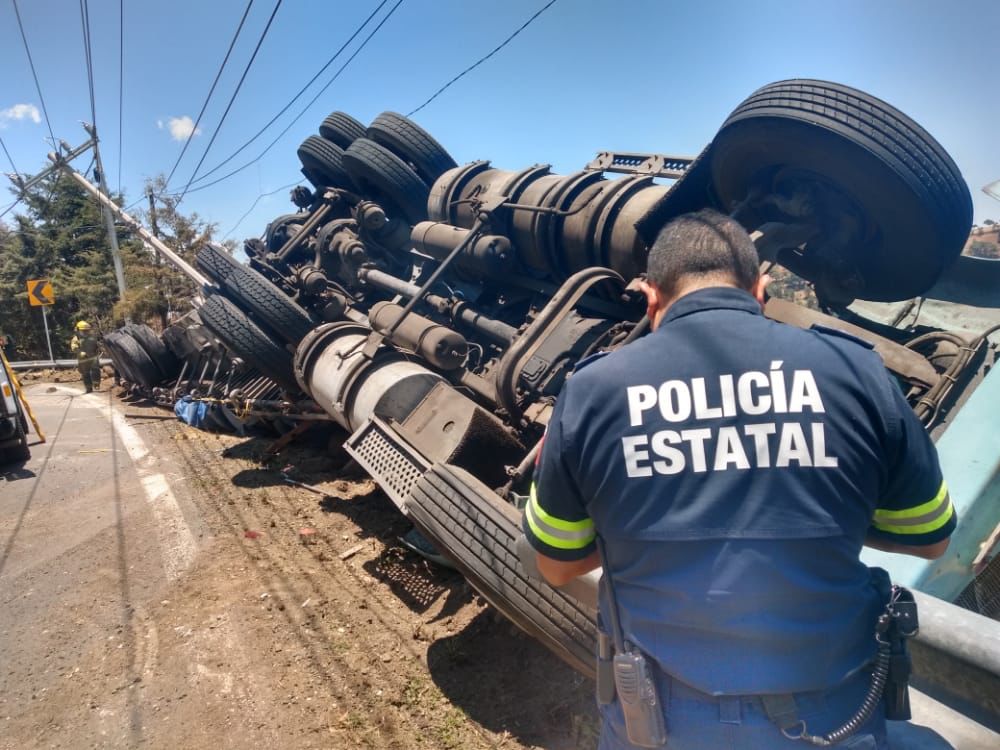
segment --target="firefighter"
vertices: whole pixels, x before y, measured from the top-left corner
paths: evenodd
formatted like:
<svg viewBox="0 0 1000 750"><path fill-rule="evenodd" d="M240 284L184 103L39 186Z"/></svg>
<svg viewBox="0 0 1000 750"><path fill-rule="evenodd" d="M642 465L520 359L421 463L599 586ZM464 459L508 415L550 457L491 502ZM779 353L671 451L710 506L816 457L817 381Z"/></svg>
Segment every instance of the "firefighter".
<svg viewBox="0 0 1000 750"><path fill-rule="evenodd" d="M932 559L943 554L956 521L934 446L871 346L836 330L803 330L768 320L762 314L765 284L753 242L737 222L707 210L677 218L661 231L650 252L645 290L652 333L617 351L584 360L566 384L548 424L522 526L541 575L556 586L603 565L598 627L605 634L619 633L627 658L597 673L627 676L633 662L643 665L658 696L623 704L622 688L599 691L603 721L600 749L661 746L665 734L673 750L806 748L796 737L807 728L812 735L834 732L859 710L872 679L876 624L889 599L888 575L859 561L863 545ZM885 716L876 712L843 747L886 748Z"/></svg>
<svg viewBox="0 0 1000 750"><path fill-rule="evenodd" d="M99 342L88 321L80 320L75 327L77 332L71 342L71 349L77 356L77 366L84 384L86 393L90 393L100 386Z"/></svg>

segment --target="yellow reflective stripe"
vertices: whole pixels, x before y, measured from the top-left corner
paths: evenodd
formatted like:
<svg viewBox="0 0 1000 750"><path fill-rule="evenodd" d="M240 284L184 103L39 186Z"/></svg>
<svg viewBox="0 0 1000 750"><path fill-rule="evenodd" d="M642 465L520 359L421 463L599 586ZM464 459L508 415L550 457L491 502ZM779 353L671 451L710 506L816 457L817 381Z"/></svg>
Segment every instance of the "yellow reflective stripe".
<svg viewBox="0 0 1000 750"><path fill-rule="evenodd" d="M547 545L556 549L565 550L578 550L583 549L593 542L596 535L593 526L593 522L589 519L573 522L562 521L553 517L539 507L533 486L532 488L531 499L525 509L525 516L529 528L535 537ZM571 529L561 528L550 523L547 519L552 519L566 526L576 527Z"/></svg>
<svg viewBox="0 0 1000 750"><path fill-rule="evenodd" d="M916 535L929 533L938 530L947 524L954 515L954 509L949 497L945 506L940 513L933 513L933 519L923 523L905 525L881 523L876 520L873 525L876 529L884 532L902 535Z"/></svg>
<svg viewBox="0 0 1000 750"><path fill-rule="evenodd" d="M561 531L574 532L589 531L593 529L593 519L587 518L577 521L566 521L555 517L547 513L540 505L538 501L535 483L532 483L530 490L530 503L539 520L550 526Z"/></svg>
<svg viewBox="0 0 1000 750"><path fill-rule="evenodd" d="M933 512L943 505L945 499L948 493L946 484L943 480L939 489L934 498L920 505L902 510L896 510L876 509L875 514L875 520L887 521L918 517Z"/></svg>

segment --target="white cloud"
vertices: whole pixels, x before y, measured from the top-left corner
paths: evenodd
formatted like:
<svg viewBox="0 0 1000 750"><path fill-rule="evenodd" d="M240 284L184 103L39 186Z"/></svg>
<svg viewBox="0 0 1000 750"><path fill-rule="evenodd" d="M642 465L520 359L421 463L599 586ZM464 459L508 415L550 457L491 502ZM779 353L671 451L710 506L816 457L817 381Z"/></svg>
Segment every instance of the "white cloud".
<svg viewBox="0 0 1000 750"><path fill-rule="evenodd" d="M34 104L20 103L6 109L0 110L0 127L3 127L8 121L29 119L36 124L40 124L41 118L39 110Z"/></svg>
<svg viewBox="0 0 1000 750"><path fill-rule="evenodd" d="M187 139L191 134L198 135L202 132L200 128L195 129L194 122L190 116L185 115L181 117L173 117L169 118L168 123L169 130L173 139L180 141Z"/></svg>
<svg viewBox="0 0 1000 750"><path fill-rule="evenodd" d="M156 125L158 129L162 130L164 127L164 123L162 119L157 119L156 121Z"/></svg>

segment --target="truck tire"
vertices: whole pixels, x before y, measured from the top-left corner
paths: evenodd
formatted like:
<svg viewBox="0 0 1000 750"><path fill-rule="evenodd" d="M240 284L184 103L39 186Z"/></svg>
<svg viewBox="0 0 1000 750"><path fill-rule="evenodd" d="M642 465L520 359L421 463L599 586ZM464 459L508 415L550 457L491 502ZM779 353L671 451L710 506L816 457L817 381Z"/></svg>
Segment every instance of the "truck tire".
<svg viewBox="0 0 1000 750"><path fill-rule="evenodd" d="M712 184L724 211L729 209L763 181L774 183L787 174L815 175L817 184L831 185L864 216L864 240L837 254L861 280L856 297L879 301L903 300L922 294L961 252L972 224L972 205L968 187L948 154L922 127L890 105L863 92L842 85L814 80L789 80L770 84L755 92L732 112L713 141L711 158Z"/></svg>
<svg viewBox="0 0 1000 750"><path fill-rule="evenodd" d="M442 554L451 560L480 594L525 632L537 639L576 670L592 678L595 674L596 632L596 614L577 600L543 582L526 575L515 550L515 541L520 535L520 512L497 497L476 479L457 467L438 463L418 480L406 502L407 516Z"/></svg>
<svg viewBox="0 0 1000 750"><path fill-rule="evenodd" d="M163 341L149 326L129 323L124 326L124 331L139 343L159 370L163 380L170 380L177 377L181 366L179 360L168 348Z"/></svg>
<svg viewBox="0 0 1000 750"><path fill-rule="evenodd" d="M164 379L162 374L150 356L137 340L125 331L120 330L111 334L113 345L118 351L121 363L131 382L149 388L159 385Z"/></svg>
<svg viewBox="0 0 1000 750"><path fill-rule="evenodd" d="M302 164L307 178L317 187L340 187L352 191L354 187L349 174L345 170L343 162L344 150L333 143L317 135L313 135L306 138L298 148L297 153Z"/></svg>
<svg viewBox="0 0 1000 750"><path fill-rule="evenodd" d="M361 137L365 137L366 129L359 121L344 112L334 111L322 122L319 128L319 132L322 137L330 141L342 149L347 149L354 140Z"/></svg>
<svg viewBox="0 0 1000 750"><path fill-rule="evenodd" d="M408 163L414 170L428 185L432 185L444 172L458 166L450 154L426 131L410 119L398 113L387 111L376 117L367 130L367 138L385 147Z"/></svg>
<svg viewBox="0 0 1000 750"><path fill-rule="evenodd" d="M247 267L242 267L233 271L223 284L225 294L254 319L266 330L287 343L296 344L315 326L307 312L256 271Z"/></svg>
<svg viewBox="0 0 1000 750"><path fill-rule="evenodd" d="M289 225L294 223L303 224L308 220L308 214L304 213L293 213L279 216L271 221L266 227L264 240L268 249L272 252L278 252L289 238L288 229Z"/></svg>
<svg viewBox="0 0 1000 750"><path fill-rule="evenodd" d="M123 379L131 383L135 383L139 382L139 378L130 362L126 359L124 351L118 345L118 339L123 335L116 331L103 335L102 340L104 347L112 361L115 369Z"/></svg>
<svg viewBox="0 0 1000 750"><path fill-rule="evenodd" d="M234 354L242 359L249 365L288 391L295 392L300 391L293 376L291 355L288 350L274 342L268 335L229 300L219 294L211 294L199 310L199 316L206 327Z"/></svg>
<svg viewBox="0 0 1000 750"><path fill-rule="evenodd" d="M371 197L390 211L395 210L412 225L427 219L427 205L430 191L428 186L406 162L383 146L367 138L360 138L353 142L344 154L344 166L355 183L366 197Z"/></svg>
<svg viewBox="0 0 1000 750"><path fill-rule="evenodd" d="M17 424L15 438L18 441L12 445L0 448L0 466L24 462L30 458L30 450L28 443L23 417L17 419Z"/></svg>
<svg viewBox="0 0 1000 750"><path fill-rule="evenodd" d="M198 253L196 257L196 267L216 283L221 285L233 270L244 267L230 253L221 248L211 245L205 245Z"/></svg>

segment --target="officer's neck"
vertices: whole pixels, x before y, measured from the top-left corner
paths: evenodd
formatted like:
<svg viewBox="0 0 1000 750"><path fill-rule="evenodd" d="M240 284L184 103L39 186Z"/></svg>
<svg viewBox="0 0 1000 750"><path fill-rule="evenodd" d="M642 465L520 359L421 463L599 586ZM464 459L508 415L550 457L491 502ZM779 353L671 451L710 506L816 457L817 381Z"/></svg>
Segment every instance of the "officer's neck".
<svg viewBox="0 0 1000 750"><path fill-rule="evenodd" d="M657 329L667 313L679 300L688 295L703 289L725 287L736 289L740 288L735 283L716 277L704 278L692 279L686 282L680 282L673 293L669 297L665 296L661 297L660 303L651 320L653 330Z"/></svg>

